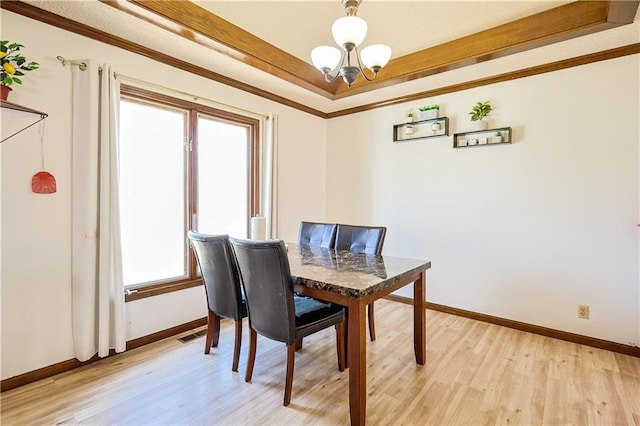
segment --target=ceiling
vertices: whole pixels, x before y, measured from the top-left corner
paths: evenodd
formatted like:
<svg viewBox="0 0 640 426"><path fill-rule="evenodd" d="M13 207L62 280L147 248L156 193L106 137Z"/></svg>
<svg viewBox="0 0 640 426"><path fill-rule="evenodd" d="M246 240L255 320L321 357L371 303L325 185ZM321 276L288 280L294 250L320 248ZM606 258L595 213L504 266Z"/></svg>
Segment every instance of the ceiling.
<svg viewBox="0 0 640 426"><path fill-rule="evenodd" d="M637 54L640 38L638 1L607 1L593 2L561 0L512 1L388 1L364 0L357 15L368 23L368 34L363 46L376 43L388 44L392 49L392 58L374 83L367 83L360 77L351 89L339 80L329 85L311 64L309 51L319 44L334 45L331 34L331 23L345 14L340 0L308 1L222 1L200 0L187 1L93 0L50 0L46 1L1 1L2 8L14 11L145 55L317 115L335 114L387 104L421 94L427 96L447 87L462 87L471 82L613 49L630 45Z"/></svg>

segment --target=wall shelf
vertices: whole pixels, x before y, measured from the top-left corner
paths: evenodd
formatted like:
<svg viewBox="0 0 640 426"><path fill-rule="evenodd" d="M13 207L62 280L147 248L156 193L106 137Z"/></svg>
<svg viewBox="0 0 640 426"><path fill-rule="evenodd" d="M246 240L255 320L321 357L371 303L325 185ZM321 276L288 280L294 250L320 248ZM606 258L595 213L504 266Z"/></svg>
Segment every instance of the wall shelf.
<svg viewBox="0 0 640 426"><path fill-rule="evenodd" d="M408 123L398 124L393 126L393 142L402 142L420 139L449 136L449 121L448 117L440 117L432 119L424 120Z"/></svg>
<svg viewBox="0 0 640 426"><path fill-rule="evenodd" d="M458 133L454 133L453 142L453 147L457 148L479 146L497 145L504 144L512 144L512 127L502 127L504 128L499 128L471 131ZM501 132L502 137L497 137L496 134L497 131Z"/></svg>
<svg viewBox="0 0 640 426"><path fill-rule="evenodd" d="M6 109L13 110L26 113L39 115L41 119L39 119L16 132L0 141L1 143L7 140L21 132L43 120L48 117L48 114L43 112L39 111L26 107L13 103L1 99L1 108Z"/></svg>

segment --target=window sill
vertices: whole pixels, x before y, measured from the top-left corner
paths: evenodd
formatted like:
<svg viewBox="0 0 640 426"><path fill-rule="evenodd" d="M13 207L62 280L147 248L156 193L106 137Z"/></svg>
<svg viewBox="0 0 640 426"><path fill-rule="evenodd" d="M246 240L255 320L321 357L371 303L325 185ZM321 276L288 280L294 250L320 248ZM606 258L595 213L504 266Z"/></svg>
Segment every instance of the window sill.
<svg viewBox="0 0 640 426"><path fill-rule="evenodd" d="M140 286L130 286L125 289L125 302L137 300L182 290L189 288L200 286L203 284L202 279L195 279L191 280L188 280L176 282L164 283Z"/></svg>

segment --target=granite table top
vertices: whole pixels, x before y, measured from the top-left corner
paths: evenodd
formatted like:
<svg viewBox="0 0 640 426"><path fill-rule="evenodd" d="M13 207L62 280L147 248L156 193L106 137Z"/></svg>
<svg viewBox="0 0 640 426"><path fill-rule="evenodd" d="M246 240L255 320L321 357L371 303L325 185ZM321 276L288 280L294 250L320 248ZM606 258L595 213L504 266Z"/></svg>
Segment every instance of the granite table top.
<svg viewBox="0 0 640 426"><path fill-rule="evenodd" d="M292 275L296 284L359 299L390 287L399 282L405 280L430 268L431 262L423 260L357 253L316 247L301 246L288 243L288 256Z"/></svg>

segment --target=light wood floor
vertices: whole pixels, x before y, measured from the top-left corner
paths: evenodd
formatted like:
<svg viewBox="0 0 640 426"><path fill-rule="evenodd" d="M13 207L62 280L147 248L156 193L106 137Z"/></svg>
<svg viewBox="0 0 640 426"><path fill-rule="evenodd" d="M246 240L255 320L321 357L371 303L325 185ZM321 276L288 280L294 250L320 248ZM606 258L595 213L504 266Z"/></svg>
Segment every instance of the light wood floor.
<svg viewBox="0 0 640 426"><path fill-rule="evenodd" d="M412 307L395 302L382 300L376 303L377 342L368 342L368 391L367 420L369 425L478 425L482 424L553 425L640 425L640 359L433 311L427 311L427 365L418 367L414 361L412 337ZM104 425L261 424L295 425L310 424L348 424L348 371L341 373L337 369L334 330L330 329L305 339L304 348L297 353L291 406L282 407L286 352L285 346L259 337L253 383L244 383L248 331L244 335L239 373L231 373L233 330L231 322L224 321L219 348L203 355L204 337L183 343L173 338L137 349L58 376L2 393L1 420L3 425L99 424Z"/></svg>

